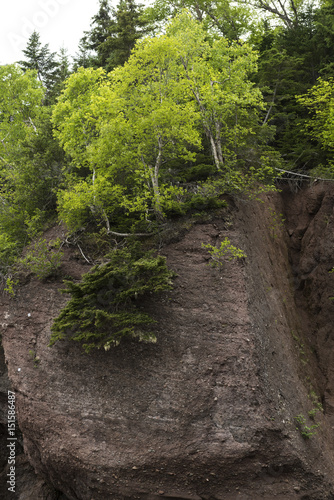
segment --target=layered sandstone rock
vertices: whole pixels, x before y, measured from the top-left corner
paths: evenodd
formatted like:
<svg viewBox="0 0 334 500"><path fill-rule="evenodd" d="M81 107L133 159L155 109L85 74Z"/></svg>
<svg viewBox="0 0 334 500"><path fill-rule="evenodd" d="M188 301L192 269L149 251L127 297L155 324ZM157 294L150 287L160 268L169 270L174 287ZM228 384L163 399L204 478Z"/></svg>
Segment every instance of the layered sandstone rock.
<svg viewBox="0 0 334 500"><path fill-rule="evenodd" d="M80 346L64 342L49 349L50 325L67 299L59 293L61 282L39 283L32 278L19 288L15 299L2 299L3 342L10 381L17 395L18 416L26 454L35 471L71 500L126 499L152 499L162 498L228 500L310 499L317 500L332 498L333 457L332 424L333 367L332 302L327 303L320 289L331 286L329 273L332 232L328 229L333 222L333 193L327 188L316 186L296 195L271 195L264 198L264 203L239 200L234 208L205 223L194 225L183 238L162 248L170 268L177 273L174 290L157 299L148 300L143 305L156 319L157 345L146 345L129 342L107 352L83 354ZM294 417L310 410L310 381L314 391L325 398L324 415L317 415L322 427L315 436L306 441L296 429ZM207 253L201 243L219 244L226 236L247 253L245 261L228 260L220 271L209 266ZM78 279L89 267L74 258L72 251L67 249L62 272ZM287 227L276 217L286 209ZM305 358L300 351L300 343L305 344ZM297 220L305 216L302 229ZM48 237L57 237L58 227ZM300 212L293 213L292 207L298 205ZM325 216L327 227L320 223Z"/></svg>

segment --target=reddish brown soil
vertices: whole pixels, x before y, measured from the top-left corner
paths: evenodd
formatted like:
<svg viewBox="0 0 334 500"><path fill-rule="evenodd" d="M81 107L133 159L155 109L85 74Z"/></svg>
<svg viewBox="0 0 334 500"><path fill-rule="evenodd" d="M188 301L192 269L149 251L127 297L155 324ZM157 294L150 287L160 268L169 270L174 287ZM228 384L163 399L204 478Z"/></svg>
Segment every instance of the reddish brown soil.
<svg viewBox="0 0 334 500"><path fill-rule="evenodd" d="M294 195L290 191L263 197L263 203L237 200L229 210L202 224L193 225L183 238L162 248L169 265L177 274L174 291L146 301L144 306L157 320L157 345L147 345L128 342L113 350L84 355L79 346L64 342L49 349L50 325L67 298L59 294L60 282L41 283L30 278L19 289L14 300L3 297L0 310L3 326L3 342L10 381L17 395L18 419L23 436L25 453L37 473L72 500L124 499L255 500L318 500L333 499L333 395L333 302L329 300L334 275L327 272L332 268L334 190L326 186L313 186ZM220 271L209 266L207 253L200 243L218 244L226 237L246 252L245 262L227 260ZM324 399L324 413L317 412L321 427L311 439L305 440L296 428L294 417L313 409L309 396L311 390ZM90 268L67 248L61 272L78 278ZM54 239L62 230L58 227L49 232L46 237ZM284 213L286 224L281 224L280 213ZM39 497L30 496L18 497L32 500Z"/></svg>

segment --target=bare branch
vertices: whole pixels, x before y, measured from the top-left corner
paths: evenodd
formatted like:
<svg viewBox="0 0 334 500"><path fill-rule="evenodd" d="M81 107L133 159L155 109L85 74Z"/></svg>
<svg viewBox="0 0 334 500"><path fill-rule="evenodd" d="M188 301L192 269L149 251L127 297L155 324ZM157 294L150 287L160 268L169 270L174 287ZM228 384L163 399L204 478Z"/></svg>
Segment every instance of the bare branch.
<svg viewBox="0 0 334 500"><path fill-rule="evenodd" d="M77 243L77 247L79 248L81 254L86 261L87 263L91 264L91 262L87 259L82 250L79 244L80 243Z"/></svg>
<svg viewBox="0 0 334 500"><path fill-rule="evenodd" d="M103 208L102 211L104 218L106 222L107 229L107 233L108 235L110 234L115 236L124 237L136 236L139 237L148 237L153 235L155 233L119 233L111 230L110 227L110 222L108 217Z"/></svg>
<svg viewBox="0 0 334 500"><path fill-rule="evenodd" d="M247 0L243 2L251 5L256 8L260 8L260 9L273 14L283 21L285 25L289 28L293 28L293 25L297 24L297 17L295 21L290 17L285 8L285 3L279 0L280 7L283 8L281 12L274 2L275 1L269 0L253 0L247 1Z"/></svg>
<svg viewBox="0 0 334 500"><path fill-rule="evenodd" d="M276 95L278 86L278 82L277 80L275 87L272 100L269 108L265 118L262 124L263 125L265 125L266 124L268 120L272 109L275 102Z"/></svg>
<svg viewBox="0 0 334 500"><path fill-rule="evenodd" d="M334 182L334 179L323 178L315 176L305 175L307 174L301 174L296 172L285 170L278 168L274 169L282 173L292 174L294 176L306 179L312 179L320 181L329 181Z"/></svg>
<svg viewBox="0 0 334 500"><path fill-rule="evenodd" d="M298 23L298 16L299 18L296 6L294 0L290 0L291 7L295 15L296 23L297 25Z"/></svg>

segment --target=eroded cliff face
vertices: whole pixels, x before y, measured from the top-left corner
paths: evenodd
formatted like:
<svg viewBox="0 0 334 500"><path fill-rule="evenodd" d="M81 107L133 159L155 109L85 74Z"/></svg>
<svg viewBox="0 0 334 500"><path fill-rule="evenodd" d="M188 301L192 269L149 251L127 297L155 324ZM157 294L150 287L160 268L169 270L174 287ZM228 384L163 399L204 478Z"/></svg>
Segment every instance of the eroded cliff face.
<svg viewBox="0 0 334 500"><path fill-rule="evenodd" d="M332 499L334 473L333 412L334 404L333 341L333 276L327 272L332 268L334 190L326 186L313 186L294 195L289 191L268 196L262 202L238 200L232 208L211 221L193 226L180 241L165 246L161 251L167 258L169 267L177 273L174 290L158 299L147 300L145 307L157 320L156 331L158 342L154 345L127 343L107 352L82 354L81 347L65 342L49 349L50 325L67 298L59 294L61 283L40 283L32 279L19 289L14 299L2 298L3 341L10 382L17 395L17 412L26 454L35 471L71 500L176 498L221 500ZM245 262L227 261L221 271L208 266L208 253L201 247L202 243L218 244L226 237L246 252ZM307 414L312 408L311 391L323 398L324 413L318 412L316 418L322 425L316 435L306 441L296 429L295 416ZM67 249L62 271L78 279L89 268ZM58 227L49 233L50 238L57 236ZM281 212L287 221L282 225Z"/></svg>
<svg viewBox="0 0 334 500"><path fill-rule="evenodd" d="M8 430L8 391L12 389L8 376L3 349L0 347L0 491L2 500L62 500L66 500L66 498L61 496L53 487L48 480L36 475L34 470L23 450L23 442L22 435L17 427L15 433L16 440L15 445L15 492L9 490L10 484L7 482L10 481L8 466L9 451L8 444L12 441L8 439L9 435Z"/></svg>

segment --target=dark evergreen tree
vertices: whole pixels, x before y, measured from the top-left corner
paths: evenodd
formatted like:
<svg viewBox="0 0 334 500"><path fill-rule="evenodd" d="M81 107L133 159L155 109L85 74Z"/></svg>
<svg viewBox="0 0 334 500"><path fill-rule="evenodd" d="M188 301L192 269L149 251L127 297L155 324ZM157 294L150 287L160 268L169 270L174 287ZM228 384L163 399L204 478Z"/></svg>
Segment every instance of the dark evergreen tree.
<svg viewBox="0 0 334 500"><path fill-rule="evenodd" d="M107 40L102 45L103 52L108 55L107 60L107 69L110 70L119 65L123 65L127 61L136 42L139 39L146 33L147 22L143 18L143 6L135 4L134 0L120 0L120 1L116 9L113 9L113 14L115 21L111 26L111 33Z"/></svg>
<svg viewBox="0 0 334 500"><path fill-rule="evenodd" d="M92 268L91 272L84 275L81 283L77 284L70 281L66 281L67 288L62 291L71 295L71 299L54 322L50 342L50 346L54 345L56 341L67 339L81 342L83 348L87 353L96 348L103 348L108 351L112 346L117 346L123 339L136 338L140 341L151 343L156 343L156 337L149 327L155 322L153 318L143 310L140 301L140 297L149 297L160 292L172 289L172 278L176 275L167 268L165 257L159 255L154 257L152 251L144 252L138 243L120 249L116 248L106 256L109 261L105 264Z"/></svg>
<svg viewBox="0 0 334 500"><path fill-rule="evenodd" d="M51 53L48 44L42 46L40 39L40 36L35 30L30 37L26 49L22 51L25 56L26 60L18 62L23 70L33 69L37 70L38 78L46 88L47 92L51 90L57 79L59 64L56 60L56 53Z"/></svg>
<svg viewBox="0 0 334 500"><path fill-rule="evenodd" d="M303 94L315 84L320 75L325 74L330 76L334 69L332 62L334 46L334 9L331 5L316 9L308 8L303 12L299 12L298 23L293 23L289 26L270 27L269 21L265 21L261 38L255 44L260 53L259 64L259 72L255 77L268 102L268 107L264 119L276 126L276 136L274 144L279 150L288 164L289 169L309 170L315 168L319 162L326 162L325 152L305 134L305 123L308 119L308 112L295 97Z"/></svg>
<svg viewBox="0 0 334 500"><path fill-rule="evenodd" d="M134 0L121 0L115 9L111 8L107 0L100 0L100 8L98 13L92 19L92 28L90 32L86 32L80 43L80 51L75 60L75 67L83 66L84 67L102 67L109 71L119 65L123 65L128 58L137 40L141 38L145 33L147 24L143 17L143 6L135 4Z"/></svg>
<svg viewBox="0 0 334 500"><path fill-rule="evenodd" d="M91 26L91 30L84 35L80 42L81 58L79 65L85 67L93 66L94 67L105 67L107 63L108 55L105 51L104 44L110 35L111 33L111 27L114 22L112 19L112 15L111 8L108 0L100 0L100 5L98 13L92 18ZM91 55L86 59L87 55L93 51L93 55Z"/></svg>
<svg viewBox="0 0 334 500"><path fill-rule="evenodd" d="M93 67L97 65L96 56L92 51L92 50L87 47L87 42L86 37L83 37L79 43L78 51L75 55L73 59L74 63L73 64L73 70L76 71L81 67L86 68Z"/></svg>
<svg viewBox="0 0 334 500"><path fill-rule="evenodd" d="M60 93L63 88L65 80L69 77L71 73L68 52L66 48L62 47L59 52L58 61L58 66L57 71L55 75L55 80L52 89L50 90L49 101L52 102Z"/></svg>
<svg viewBox="0 0 334 500"><path fill-rule="evenodd" d="M334 76L334 5L330 0L315 12L314 21L315 25L314 44L317 48L319 53L319 58L321 62L319 70L321 77L327 79Z"/></svg>
<svg viewBox="0 0 334 500"><path fill-rule="evenodd" d="M110 30L112 22L112 13L110 5L108 0L100 0L100 6L99 11L94 17L93 15L91 26L93 27L88 36L88 42L89 48L94 50L98 52L100 47L110 35Z"/></svg>

